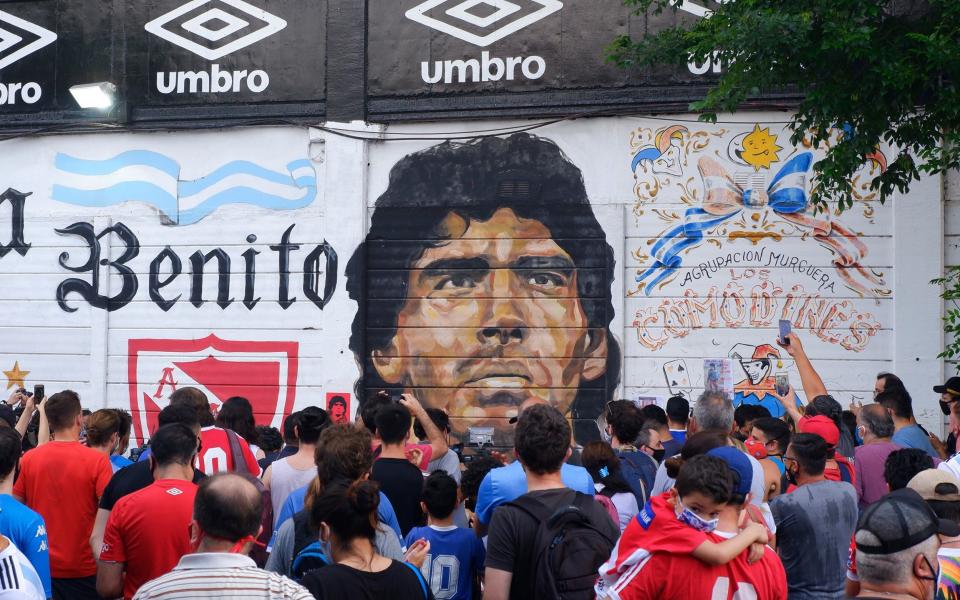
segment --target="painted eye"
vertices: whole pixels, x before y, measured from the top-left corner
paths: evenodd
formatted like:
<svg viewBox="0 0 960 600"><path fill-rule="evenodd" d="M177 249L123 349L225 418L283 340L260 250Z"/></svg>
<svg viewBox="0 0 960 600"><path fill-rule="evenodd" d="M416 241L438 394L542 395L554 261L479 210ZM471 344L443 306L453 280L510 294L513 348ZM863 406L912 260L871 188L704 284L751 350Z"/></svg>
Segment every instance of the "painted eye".
<svg viewBox="0 0 960 600"><path fill-rule="evenodd" d="M553 289L564 286L566 282L564 277L555 273L545 272L536 272L529 275L527 280L529 285L547 289Z"/></svg>
<svg viewBox="0 0 960 600"><path fill-rule="evenodd" d="M437 290L446 290L469 289L475 288L478 284L477 280L473 275L467 274L457 274L445 278L439 282L435 288Z"/></svg>

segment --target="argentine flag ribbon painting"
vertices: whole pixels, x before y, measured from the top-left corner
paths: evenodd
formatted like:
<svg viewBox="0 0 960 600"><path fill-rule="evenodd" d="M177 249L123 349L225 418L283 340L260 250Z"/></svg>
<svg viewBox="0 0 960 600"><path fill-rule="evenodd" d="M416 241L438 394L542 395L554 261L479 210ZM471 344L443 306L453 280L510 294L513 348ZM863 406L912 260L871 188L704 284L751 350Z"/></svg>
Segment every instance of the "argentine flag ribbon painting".
<svg viewBox="0 0 960 600"><path fill-rule="evenodd" d="M308 159L296 160L285 165L285 171L268 168L249 161L230 161L198 179L186 180L181 178L181 164L168 156L148 150L131 150L103 160L90 160L62 154L56 154L55 166L58 171L58 181L53 185L52 199L79 206L100 208L134 201L144 203L157 208L166 224L187 225L196 223L226 204L246 204L274 210L296 210L310 205L317 196L317 173Z"/></svg>
<svg viewBox="0 0 960 600"><path fill-rule="evenodd" d="M655 263L635 278L637 283L648 282L644 289L646 295L650 295L657 285L677 271L682 265L684 252L702 241L706 232L737 215L746 207L764 204L752 196L757 190L745 190L730 177L718 162L711 158L705 157L700 159L698 167L704 183L705 197L702 206L687 209L684 214L684 222L663 234L651 249ZM766 191L766 202L773 211L786 218L803 213L807 210L806 175L812 164L812 153L803 152L790 159L775 176Z"/></svg>

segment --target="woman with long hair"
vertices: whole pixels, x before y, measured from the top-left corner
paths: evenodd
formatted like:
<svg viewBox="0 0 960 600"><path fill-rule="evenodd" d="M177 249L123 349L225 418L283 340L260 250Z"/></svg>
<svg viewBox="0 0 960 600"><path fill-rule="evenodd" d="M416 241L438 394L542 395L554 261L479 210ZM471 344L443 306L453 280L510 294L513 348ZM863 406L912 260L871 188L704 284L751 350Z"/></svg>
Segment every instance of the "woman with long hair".
<svg viewBox="0 0 960 600"><path fill-rule="evenodd" d="M308 572L301 583L319 600L349 598L353 600L377 600L383 598L394 600L433 600L433 593L417 567L387 558L377 553L374 543L377 523L377 510L380 500L378 484L369 480L360 480L347 484L339 482L325 488L321 496L315 500L311 509L311 522L319 530L321 542L328 543L333 564Z"/></svg>
<svg viewBox="0 0 960 600"><path fill-rule="evenodd" d="M236 396L228 399L222 404L217 414L215 423L217 427L232 430L247 442L252 452L258 461L265 457L264 452L256 445L259 440L259 434L256 429L256 424L252 406L247 398Z"/></svg>
<svg viewBox="0 0 960 600"><path fill-rule="evenodd" d="M617 512L619 529L622 532L632 518L638 514L639 508L637 501L629 485L621 473L620 461L610 445L602 441L594 441L585 445L583 449L581 459L583 467L587 469L594 481L595 488L597 493L610 498Z"/></svg>

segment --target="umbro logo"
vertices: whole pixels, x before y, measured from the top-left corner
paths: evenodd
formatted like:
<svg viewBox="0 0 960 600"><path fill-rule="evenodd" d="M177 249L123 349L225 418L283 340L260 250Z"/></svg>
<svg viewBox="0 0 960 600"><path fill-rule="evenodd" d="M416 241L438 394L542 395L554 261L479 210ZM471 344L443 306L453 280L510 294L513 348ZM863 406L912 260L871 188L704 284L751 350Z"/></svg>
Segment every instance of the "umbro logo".
<svg viewBox="0 0 960 600"><path fill-rule="evenodd" d="M183 493L184 492L177 488L171 488L167 490L166 489L166 493L171 495L173 496L177 496L183 494Z"/></svg>
<svg viewBox="0 0 960 600"><path fill-rule="evenodd" d="M284 29L288 23L281 18L242 0L192 0L152 20L145 25L146 31L207 60L213 61L258 42Z"/></svg>
<svg viewBox="0 0 960 600"><path fill-rule="evenodd" d="M486 47L528 26L541 20L563 8L563 3L558 0L428 0L406 11L406 17L418 23L480 47Z"/></svg>
<svg viewBox="0 0 960 600"><path fill-rule="evenodd" d="M0 70L54 42L58 38L55 33L4 11L0 11Z"/></svg>

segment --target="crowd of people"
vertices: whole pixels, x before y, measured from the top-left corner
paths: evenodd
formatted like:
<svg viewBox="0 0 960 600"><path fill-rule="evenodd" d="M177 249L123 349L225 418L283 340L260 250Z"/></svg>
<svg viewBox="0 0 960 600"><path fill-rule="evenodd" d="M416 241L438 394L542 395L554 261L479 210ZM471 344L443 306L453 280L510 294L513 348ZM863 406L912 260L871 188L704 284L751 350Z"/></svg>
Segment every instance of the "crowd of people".
<svg viewBox="0 0 960 600"><path fill-rule="evenodd" d="M663 407L622 400L609 402L601 419L604 439L576 445L568 417L542 399L530 398L517 407L511 452L480 451L466 455L452 443L449 417L441 410L423 407L412 395L377 394L363 403L353 424L337 424L325 410L311 405L284 418L281 430L257 425L250 402L240 396L226 400L215 413L202 390L177 388L159 415L147 447L130 449L131 418L124 410L85 411L77 394L66 389L41 399L19 389L0 408L0 598L37 600L237 598L455 600L607 599L806 600L857 598L957 598L960 584L960 469L954 432L943 442L915 422L910 393L893 373L876 377L873 404L843 407L829 394L795 333L781 343L796 363L807 404L801 406L793 389L781 397L782 419L757 404L734 405L726 394L708 390L691 404L685 397L671 397ZM960 377L933 388L952 432L960 430Z"/></svg>

